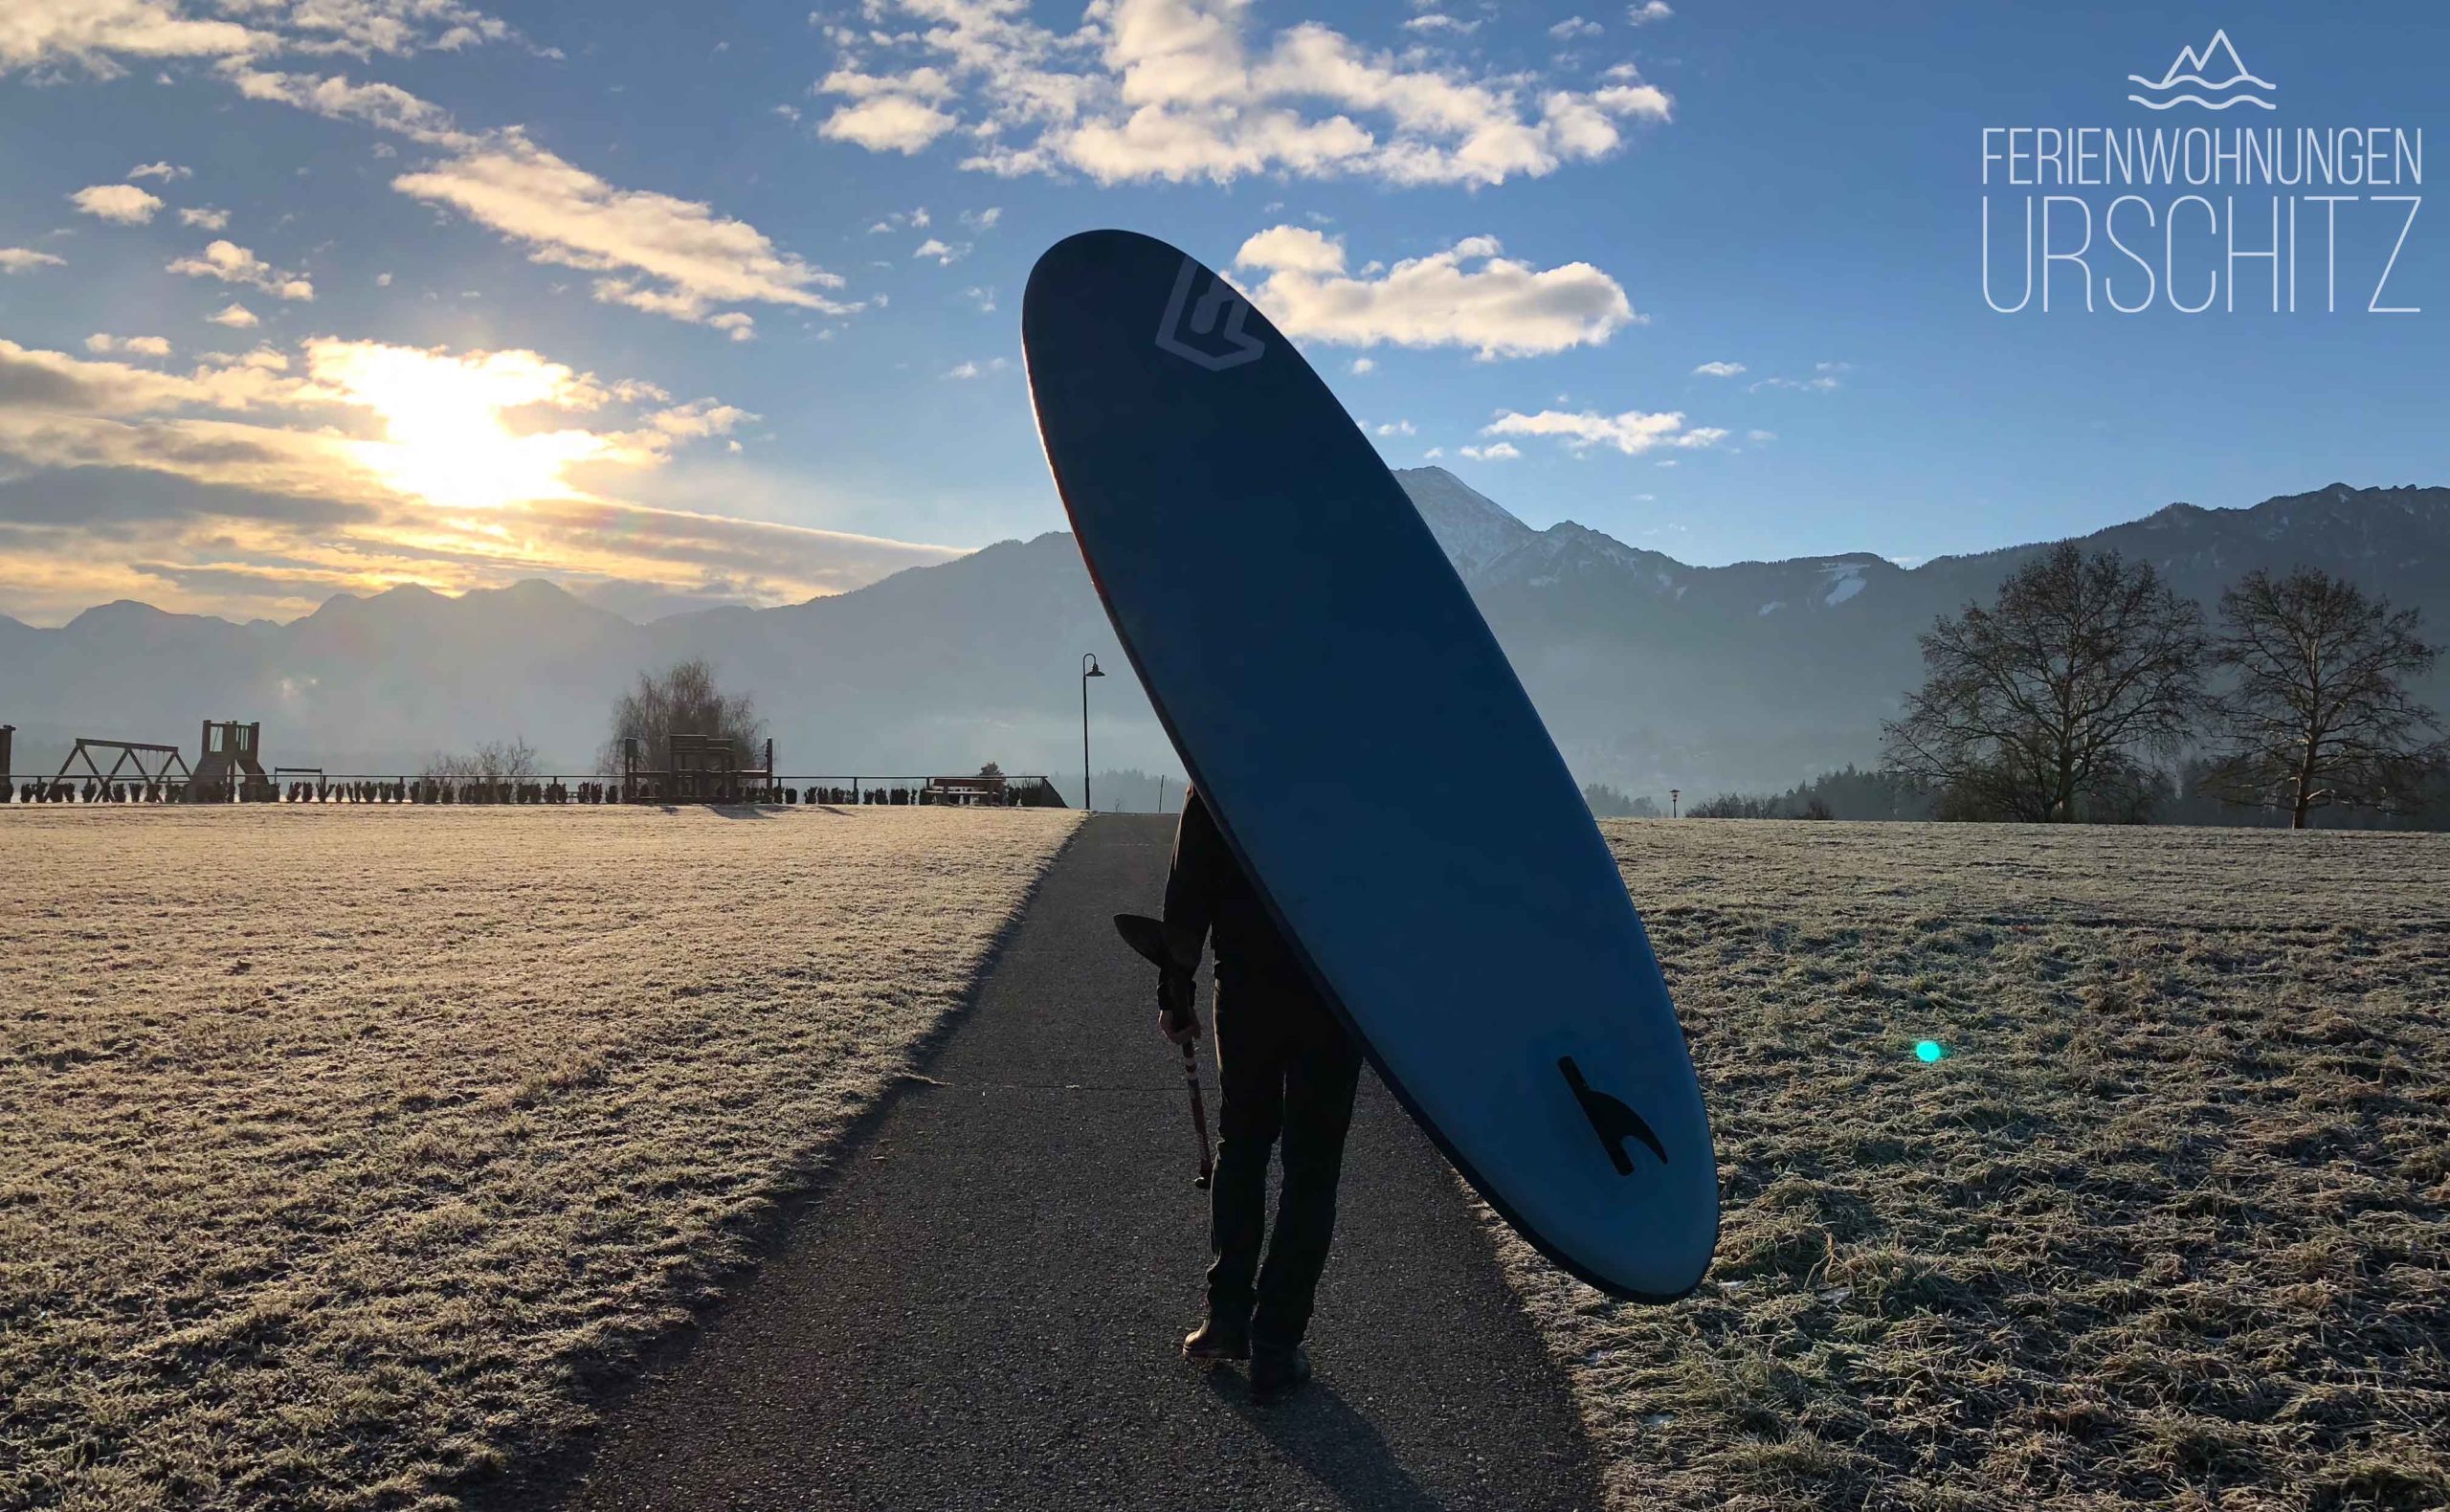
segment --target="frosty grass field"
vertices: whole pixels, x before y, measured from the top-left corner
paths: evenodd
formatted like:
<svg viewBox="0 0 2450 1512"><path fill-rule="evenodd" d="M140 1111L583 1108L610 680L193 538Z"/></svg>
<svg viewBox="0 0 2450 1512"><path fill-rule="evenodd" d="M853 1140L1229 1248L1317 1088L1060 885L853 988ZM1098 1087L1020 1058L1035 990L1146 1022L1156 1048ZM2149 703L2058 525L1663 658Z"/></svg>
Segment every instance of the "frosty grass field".
<svg viewBox="0 0 2450 1512"><path fill-rule="evenodd" d="M1076 818L1048 811L689 812L336 810L0 813L11 919L0 982L0 1505L446 1507L458 1487L584 1425L595 1389L705 1292L950 1005ZM1727 1216L1711 1279L1674 1307L1620 1307L1554 1274L1492 1223L1508 1272L1574 1383L1620 1508L2424 1508L2450 1503L2450 839L2438 836L1685 821L1606 826L1676 990L1716 1121Z"/></svg>
<svg viewBox="0 0 2450 1512"><path fill-rule="evenodd" d="M1078 816L1043 810L796 809L731 818L710 811L284 808L0 812L8 923L0 993L0 1507L444 1507L452 1488L582 1426L598 1378L684 1314L952 1004Z"/></svg>
<svg viewBox="0 0 2450 1512"><path fill-rule="evenodd" d="M1726 1213L1711 1279L1672 1308L1621 1307L1556 1276L1499 1230L1509 1272L1572 1378L1622 1508L2214 1509L2443 1508L2450 1495L2450 836L1689 821L1605 825L1674 988L1715 1122ZM1949 1051L1930 1065L1912 1053L1927 1037Z"/></svg>

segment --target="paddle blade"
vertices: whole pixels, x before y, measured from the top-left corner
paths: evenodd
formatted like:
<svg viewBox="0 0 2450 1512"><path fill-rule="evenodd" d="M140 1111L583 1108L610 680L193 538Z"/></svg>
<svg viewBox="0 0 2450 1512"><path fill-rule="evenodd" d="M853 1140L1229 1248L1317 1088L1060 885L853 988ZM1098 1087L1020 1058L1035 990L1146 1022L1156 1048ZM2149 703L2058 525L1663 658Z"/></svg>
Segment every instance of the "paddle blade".
<svg viewBox="0 0 2450 1512"><path fill-rule="evenodd" d="M1184 969L1188 966L1169 945L1165 925L1159 919L1132 914L1118 914L1113 917L1119 934L1131 948L1152 964L1164 968Z"/></svg>

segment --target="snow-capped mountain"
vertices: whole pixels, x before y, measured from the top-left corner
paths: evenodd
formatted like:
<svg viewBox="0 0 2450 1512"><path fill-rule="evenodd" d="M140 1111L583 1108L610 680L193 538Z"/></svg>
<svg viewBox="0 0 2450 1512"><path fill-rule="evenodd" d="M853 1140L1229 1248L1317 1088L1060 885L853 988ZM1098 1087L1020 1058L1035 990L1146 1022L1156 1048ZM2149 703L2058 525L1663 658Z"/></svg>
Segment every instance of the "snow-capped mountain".
<svg viewBox="0 0 2450 1512"><path fill-rule="evenodd" d="M1534 530L1442 468L1426 468L1398 474L1409 495L1444 551L1467 577L1536 538Z"/></svg>

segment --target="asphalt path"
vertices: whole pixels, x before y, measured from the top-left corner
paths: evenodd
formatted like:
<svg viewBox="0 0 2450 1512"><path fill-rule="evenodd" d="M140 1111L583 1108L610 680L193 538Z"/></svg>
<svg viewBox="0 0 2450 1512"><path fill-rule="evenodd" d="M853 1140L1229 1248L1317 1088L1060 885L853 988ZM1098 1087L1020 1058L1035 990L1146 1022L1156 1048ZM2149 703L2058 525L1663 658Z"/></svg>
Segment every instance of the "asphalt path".
<svg viewBox="0 0 2450 1512"><path fill-rule="evenodd" d="M968 1005L922 1067L862 1130L818 1195L794 1216L755 1276L612 1409L590 1453L515 1502L590 1509L1253 1508L1596 1508L1598 1480L1563 1382L1505 1288L1458 1183L1394 1102L1367 1073L1345 1167L1338 1234L1309 1338L1317 1377L1304 1392L1271 1409L1252 1408L1239 1367L1202 1371L1178 1358L1179 1337L1198 1320L1207 1197L1191 1186L1194 1150L1176 1054L1154 1033L1153 974L1113 934L1113 912L1156 912L1171 837L1170 818L1095 815L1053 865ZM1203 1078L1214 1111L1214 1062L1203 1048Z"/></svg>

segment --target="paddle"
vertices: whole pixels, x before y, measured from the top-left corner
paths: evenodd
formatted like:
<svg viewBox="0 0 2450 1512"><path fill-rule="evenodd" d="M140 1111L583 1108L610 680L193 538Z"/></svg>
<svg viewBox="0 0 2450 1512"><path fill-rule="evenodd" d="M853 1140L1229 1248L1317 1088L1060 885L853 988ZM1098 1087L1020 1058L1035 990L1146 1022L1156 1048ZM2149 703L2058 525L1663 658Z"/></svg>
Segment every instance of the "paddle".
<svg viewBox="0 0 2450 1512"><path fill-rule="evenodd" d="M1164 971L1180 971L1188 978L1194 966L1185 964L1171 947L1161 921L1146 916L1118 913L1113 920L1122 938L1138 953ZM1197 1074L1194 1039L1181 1045L1186 1084L1198 1145L1198 1167L1193 1185L1203 1190L1210 1186L1213 1170L1210 1137L1202 1092Z"/></svg>

